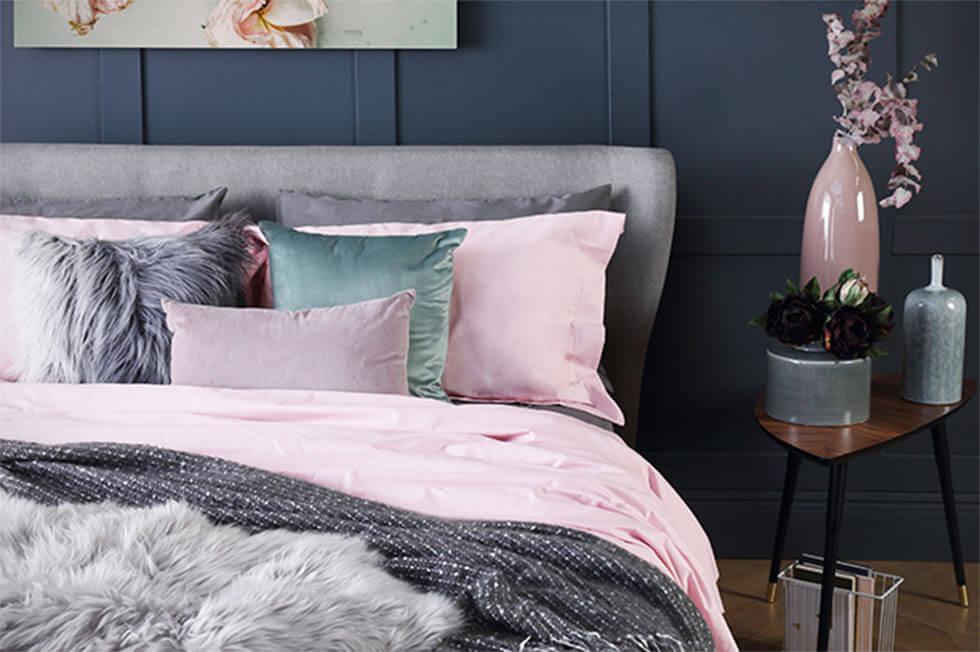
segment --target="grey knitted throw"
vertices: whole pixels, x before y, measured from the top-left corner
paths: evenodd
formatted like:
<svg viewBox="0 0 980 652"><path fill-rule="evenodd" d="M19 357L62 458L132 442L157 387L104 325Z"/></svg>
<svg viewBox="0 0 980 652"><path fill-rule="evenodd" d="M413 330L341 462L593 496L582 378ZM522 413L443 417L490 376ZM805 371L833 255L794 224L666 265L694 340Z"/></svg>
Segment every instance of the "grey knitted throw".
<svg viewBox="0 0 980 652"><path fill-rule="evenodd" d="M123 505L150 506L174 499L185 502L219 524L235 524L253 532L276 529L328 532L359 536L382 555L386 571L422 590L439 592L455 601L464 611L467 625L441 647L476 652L551 650L611 651L616 650L713 650L712 638L697 608L671 579L636 556L590 534L565 528L534 523L449 520L421 515L223 460L146 446L96 443L50 446L0 439L0 486L8 492L42 503L113 501Z"/></svg>

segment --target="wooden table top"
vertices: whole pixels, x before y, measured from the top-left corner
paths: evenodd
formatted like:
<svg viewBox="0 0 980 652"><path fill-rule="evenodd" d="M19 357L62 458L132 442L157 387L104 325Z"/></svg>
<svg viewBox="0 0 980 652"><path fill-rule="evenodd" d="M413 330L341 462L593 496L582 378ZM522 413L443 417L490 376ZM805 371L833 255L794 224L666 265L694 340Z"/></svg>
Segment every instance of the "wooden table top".
<svg viewBox="0 0 980 652"><path fill-rule="evenodd" d="M766 414L764 393L757 398L754 410L759 425L780 444L803 453L820 461L832 461L862 453L927 427L957 410L968 402L976 390L976 381L968 379L964 381L962 401L948 405L931 405L909 402L901 397L901 375L875 375L872 384L870 418L866 422L851 426L806 426L779 421Z"/></svg>

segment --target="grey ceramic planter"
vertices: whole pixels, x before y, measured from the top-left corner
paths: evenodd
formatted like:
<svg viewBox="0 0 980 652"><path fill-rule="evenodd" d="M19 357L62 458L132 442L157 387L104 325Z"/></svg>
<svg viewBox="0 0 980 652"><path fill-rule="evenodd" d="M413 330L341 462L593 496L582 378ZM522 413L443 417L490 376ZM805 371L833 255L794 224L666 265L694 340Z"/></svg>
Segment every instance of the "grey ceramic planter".
<svg viewBox="0 0 980 652"><path fill-rule="evenodd" d="M906 298L904 309L903 397L910 401L929 404L949 404L961 401L965 343L966 317L967 308L965 299L961 293L943 285L943 257L935 254L932 258L932 279L929 285L912 291Z"/></svg>
<svg viewBox="0 0 980 652"><path fill-rule="evenodd" d="M867 420L870 414L871 373L872 363L869 358L841 361L817 347L801 349L774 344L767 351L767 367L766 412L774 419L804 425L827 426L853 425Z"/></svg>

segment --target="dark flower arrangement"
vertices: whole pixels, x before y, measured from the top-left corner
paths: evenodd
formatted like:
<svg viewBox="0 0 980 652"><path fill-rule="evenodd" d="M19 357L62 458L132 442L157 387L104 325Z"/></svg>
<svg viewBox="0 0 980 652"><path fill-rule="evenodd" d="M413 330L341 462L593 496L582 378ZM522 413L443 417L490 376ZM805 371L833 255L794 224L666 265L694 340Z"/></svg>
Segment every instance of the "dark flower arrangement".
<svg viewBox="0 0 980 652"><path fill-rule="evenodd" d="M894 325L893 308L873 292L856 271L848 269L841 274L836 284L822 292L817 279L813 278L801 289L788 279L785 293L770 292L770 305L766 313L749 322L765 329L766 334L787 345L800 346L817 342L837 359L846 360L880 356L885 354L874 347L875 343L888 336Z"/></svg>

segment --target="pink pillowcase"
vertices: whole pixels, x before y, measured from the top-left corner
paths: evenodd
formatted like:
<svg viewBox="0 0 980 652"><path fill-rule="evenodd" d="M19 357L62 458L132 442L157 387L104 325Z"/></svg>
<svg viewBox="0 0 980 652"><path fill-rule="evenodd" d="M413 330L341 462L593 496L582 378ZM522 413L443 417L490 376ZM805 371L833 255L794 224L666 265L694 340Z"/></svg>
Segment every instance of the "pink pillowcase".
<svg viewBox="0 0 980 652"><path fill-rule="evenodd" d="M604 343L605 270L624 227L625 215L603 211L590 211L490 221L473 221L430 224L393 223L299 228L311 233L373 235L430 233L455 228L467 228L467 238L454 254L454 282L448 354L442 384L449 395L457 399L491 402L513 402L537 405L562 405L593 414L620 425L625 421L621 410L606 390L597 371Z"/></svg>
<svg viewBox="0 0 980 652"><path fill-rule="evenodd" d="M409 317L416 293L406 290L391 297L342 306L298 311L202 306L163 301L168 326L173 334L171 349L171 375L173 384L249 389L299 389L408 394L407 361L409 346Z"/></svg>
<svg viewBox="0 0 980 652"><path fill-rule="evenodd" d="M145 236L182 235L195 231L207 223L202 221L172 222L162 222L138 220L53 218L0 215L0 381L16 382L19 378L18 363L20 358L19 329L19 320L14 299L16 256L23 234L32 231L39 231L69 238L96 238L106 240L123 240ZM254 264L248 272L250 301L254 303L265 289L262 285L265 276L255 276L256 271L263 270L267 252L257 227L254 232L253 250Z"/></svg>

